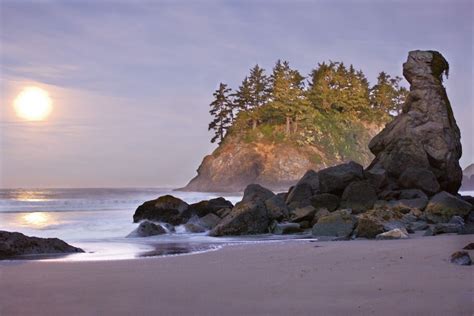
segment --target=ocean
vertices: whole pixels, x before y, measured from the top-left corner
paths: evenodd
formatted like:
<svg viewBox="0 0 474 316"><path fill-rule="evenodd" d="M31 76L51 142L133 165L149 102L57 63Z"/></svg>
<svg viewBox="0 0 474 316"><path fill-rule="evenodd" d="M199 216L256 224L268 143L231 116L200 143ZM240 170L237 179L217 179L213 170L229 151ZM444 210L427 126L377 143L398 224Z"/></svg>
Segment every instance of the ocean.
<svg viewBox="0 0 474 316"><path fill-rule="evenodd" d="M206 233L194 234L187 233L183 227L178 226L175 233L144 238L125 238L139 225L133 222L132 217L137 207L145 201L153 199L166 194L171 194L180 198L190 204L203 200L223 196L234 204L242 199L242 194L225 195L209 193L187 192L174 191L164 188L102 188L90 189L73 188L69 189L0 189L0 230L21 232L26 235L48 238L56 237L85 250L86 254L77 254L45 259L46 260L107 260L130 259L140 257L144 257L193 253L218 249L225 244L234 243L256 242L277 240L289 237L279 237L270 235L243 237L216 238L207 236Z"/></svg>

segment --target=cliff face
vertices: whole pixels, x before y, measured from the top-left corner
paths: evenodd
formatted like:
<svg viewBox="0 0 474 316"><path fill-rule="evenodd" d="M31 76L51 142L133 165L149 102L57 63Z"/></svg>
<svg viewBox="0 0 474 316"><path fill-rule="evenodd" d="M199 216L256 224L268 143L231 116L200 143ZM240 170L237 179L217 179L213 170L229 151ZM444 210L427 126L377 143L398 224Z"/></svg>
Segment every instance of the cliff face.
<svg viewBox="0 0 474 316"><path fill-rule="evenodd" d="M224 141L212 154L205 157L197 171L198 175L190 181L188 185L180 190L191 191L218 192L236 192L243 191L248 184L256 183L275 190L286 190L300 179L308 169L317 170L351 160L357 161L364 165L368 165L373 157L367 147L368 141L381 130L382 126L358 121L350 123L353 128L348 130L343 134L334 133L330 134L321 132L320 140L309 144L303 144L288 140L282 141L275 139L274 134L270 135L257 129L250 134L234 131L227 136Z"/></svg>

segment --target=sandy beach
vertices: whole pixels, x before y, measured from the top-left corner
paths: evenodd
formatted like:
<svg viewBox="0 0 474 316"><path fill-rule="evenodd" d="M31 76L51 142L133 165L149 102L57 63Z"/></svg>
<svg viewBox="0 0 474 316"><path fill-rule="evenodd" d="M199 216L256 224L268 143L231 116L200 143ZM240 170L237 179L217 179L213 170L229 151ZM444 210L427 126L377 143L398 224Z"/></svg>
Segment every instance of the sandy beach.
<svg viewBox="0 0 474 316"><path fill-rule="evenodd" d="M330 242L289 241L228 246L220 250L192 255L117 261L87 262L53 262L13 261L0 263L0 315L184 315L264 315L268 314L287 315L379 315L472 315L474 311L473 295L474 275L472 266L458 266L449 262L449 255L474 240L472 236L443 236L405 240L379 241L370 240Z"/></svg>

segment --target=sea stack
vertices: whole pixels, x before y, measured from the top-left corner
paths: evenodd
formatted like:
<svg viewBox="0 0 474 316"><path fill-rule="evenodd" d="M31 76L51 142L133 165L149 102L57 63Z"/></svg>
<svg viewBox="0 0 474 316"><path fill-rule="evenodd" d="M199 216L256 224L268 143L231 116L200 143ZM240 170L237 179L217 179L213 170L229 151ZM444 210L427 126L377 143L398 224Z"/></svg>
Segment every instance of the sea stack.
<svg viewBox="0 0 474 316"><path fill-rule="evenodd" d="M449 65L443 56L437 51L422 51L418 50L409 52L408 59L403 65L403 75L410 84L410 92L401 114L386 126L369 144L369 148L376 157L369 167L368 172L378 176L384 180L380 182L380 187L390 190L401 188L418 188L431 195L441 191L445 191L456 194L461 185L462 173L459 162L462 152L460 137L460 131L457 125L443 83L443 75L448 75Z"/></svg>

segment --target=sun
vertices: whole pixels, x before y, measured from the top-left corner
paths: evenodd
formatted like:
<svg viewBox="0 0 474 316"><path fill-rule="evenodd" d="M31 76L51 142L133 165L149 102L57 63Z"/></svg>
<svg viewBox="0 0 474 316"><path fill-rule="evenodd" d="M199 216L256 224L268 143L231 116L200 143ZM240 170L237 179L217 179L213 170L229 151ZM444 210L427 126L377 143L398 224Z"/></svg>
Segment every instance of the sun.
<svg viewBox="0 0 474 316"><path fill-rule="evenodd" d="M17 116L26 120L31 121L42 121L48 117L52 110L52 102L47 91L38 87L30 86L32 87L26 87L19 93L14 102L14 106Z"/></svg>

